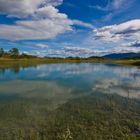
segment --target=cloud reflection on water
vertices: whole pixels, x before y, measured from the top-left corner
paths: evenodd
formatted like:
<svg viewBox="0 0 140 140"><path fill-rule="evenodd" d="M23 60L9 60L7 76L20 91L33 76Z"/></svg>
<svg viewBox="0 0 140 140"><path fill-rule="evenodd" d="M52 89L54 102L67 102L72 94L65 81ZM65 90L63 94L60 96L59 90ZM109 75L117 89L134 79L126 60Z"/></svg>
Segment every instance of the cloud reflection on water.
<svg viewBox="0 0 140 140"><path fill-rule="evenodd" d="M0 74L1 83L0 86L0 94L11 94L26 98L32 98L36 97L41 98L58 98L58 100L64 99L65 101L72 97L76 97L78 95L86 95L90 93L99 91L102 93L113 94L117 94L127 98L129 93L129 97L138 98L140 97L140 70L136 67L130 67L110 65L98 64L92 64L88 63L86 64L80 63L82 64L58 64L42 65L35 67L20 69L19 73L15 75L10 71L6 71Z"/></svg>

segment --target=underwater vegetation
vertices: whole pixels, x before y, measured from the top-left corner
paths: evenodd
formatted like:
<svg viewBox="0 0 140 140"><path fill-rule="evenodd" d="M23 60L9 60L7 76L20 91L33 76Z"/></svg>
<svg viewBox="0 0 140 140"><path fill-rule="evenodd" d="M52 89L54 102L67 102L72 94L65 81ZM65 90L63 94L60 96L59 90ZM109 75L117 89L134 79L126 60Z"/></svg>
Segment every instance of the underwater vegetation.
<svg viewBox="0 0 140 140"><path fill-rule="evenodd" d="M73 99L66 103L61 105L57 108L53 110L48 109L47 107L51 102L51 101L39 99L29 100L23 101L25 100L20 99L11 103L1 103L0 106L0 139L3 140L48 140L97 140L139 140L140 138L140 101L135 99L131 99L119 96L120 95L108 95L100 93L93 93L90 95L81 97Z"/></svg>

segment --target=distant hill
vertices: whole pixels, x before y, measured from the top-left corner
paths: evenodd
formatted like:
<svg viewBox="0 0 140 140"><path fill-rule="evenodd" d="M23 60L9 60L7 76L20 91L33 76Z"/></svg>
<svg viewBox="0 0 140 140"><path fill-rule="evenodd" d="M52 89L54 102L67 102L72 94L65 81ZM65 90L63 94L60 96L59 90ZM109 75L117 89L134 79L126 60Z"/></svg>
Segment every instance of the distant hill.
<svg viewBox="0 0 140 140"><path fill-rule="evenodd" d="M88 59L104 59L104 57L96 56L92 56L88 57Z"/></svg>
<svg viewBox="0 0 140 140"><path fill-rule="evenodd" d="M115 59L132 59L130 58L135 59L140 58L140 53L112 53L114 54L110 54L103 56L104 58Z"/></svg>

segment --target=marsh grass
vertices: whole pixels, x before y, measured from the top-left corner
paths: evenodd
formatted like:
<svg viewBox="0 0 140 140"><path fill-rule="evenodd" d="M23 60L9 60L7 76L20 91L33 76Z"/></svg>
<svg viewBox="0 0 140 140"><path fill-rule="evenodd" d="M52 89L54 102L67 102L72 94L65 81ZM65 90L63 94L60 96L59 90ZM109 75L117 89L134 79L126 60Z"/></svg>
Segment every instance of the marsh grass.
<svg viewBox="0 0 140 140"><path fill-rule="evenodd" d="M117 60L108 59L98 58L76 58L78 59L72 58L65 58L67 59L61 58L30 58L18 59L18 58L16 59L0 58L0 68L9 68L14 67L12 68L20 67L24 67L22 68L26 67L35 66L43 64L47 64L64 63L96 63L113 64L128 65L132 65L139 66L140 64L140 60L138 59L133 60L129 59Z"/></svg>

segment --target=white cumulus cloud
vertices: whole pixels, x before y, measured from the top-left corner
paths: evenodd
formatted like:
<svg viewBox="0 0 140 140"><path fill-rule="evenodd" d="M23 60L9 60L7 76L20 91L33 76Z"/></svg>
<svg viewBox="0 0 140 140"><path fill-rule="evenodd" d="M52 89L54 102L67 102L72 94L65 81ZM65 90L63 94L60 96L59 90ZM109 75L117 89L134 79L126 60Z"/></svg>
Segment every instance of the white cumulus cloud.
<svg viewBox="0 0 140 140"><path fill-rule="evenodd" d="M116 25L106 26L99 28L94 29L93 31L95 35L95 39L103 40L107 42L115 42L122 41L126 39L129 40L129 39L134 40L139 40L140 38L140 19L136 19L134 20L128 21L117 25L116 23Z"/></svg>
<svg viewBox="0 0 140 140"><path fill-rule="evenodd" d="M62 13L60 13L58 9L55 7L63 2L63 0L14 0L10 0L4 1L6 0L0 0L0 14L6 14L7 16L14 17L12 16L17 17L21 19L20 21L16 21L15 23L11 25L7 24L0 24L0 39L13 40L28 40L45 39L49 39L54 38L58 35L73 30L72 26L75 25L84 26L91 29L92 25L85 23L81 21L70 20L66 14Z"/></svg>
<svg viewBox="0 0 140 140"><path fill-rule="evenodd" d="M42 6L42 7L50 5L55 6L62 3L64 1L62 0L0 0L0 13L3 14L10 16L18 17L21 18L29 16L29 15L33 15L38 9L38 8Z"/></svg>
<svg viewBox="0 0 140 140"><path fill-rule="evenodd" d="M16 22L16 24L14 25L6 25L0 24L0 37L1 39L14 40L25 40L42 39L46 39L53 38L59 34L63 33L67 31L71 31L72 29L70 25L72 24L72 22L66 18L62 19L61 18L56 20L46 19L42 20L20 21Z"/></svg>

